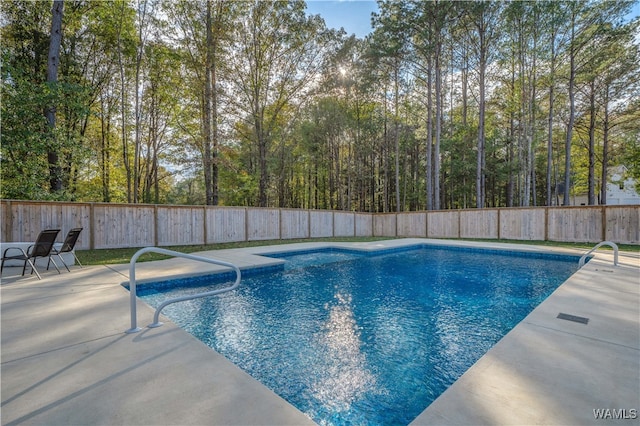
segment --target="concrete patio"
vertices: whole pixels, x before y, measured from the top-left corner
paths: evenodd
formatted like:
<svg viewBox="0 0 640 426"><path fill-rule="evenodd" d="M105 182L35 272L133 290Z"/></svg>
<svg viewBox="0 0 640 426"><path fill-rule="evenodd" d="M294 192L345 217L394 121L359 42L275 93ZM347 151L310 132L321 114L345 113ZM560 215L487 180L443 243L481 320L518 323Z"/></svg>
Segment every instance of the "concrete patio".
<svg viewBox="0 0 640 426"><path fill-rule="evenodd" d="M314 423L305 415L192 336L166 321L163 327L152 329L144 327L152 321L153 309L138 301L138 324L145 329L132 335L124 332L130 328L129 292L120 285L128 279L128 265L74 267L71 273L45 272L42 280L20 276L21 268L4 269L1 286L1 417L3 425L32 424L63 425L298 425ZM579 425L640 424L640 258L638 253L621 253L619 266L613 268L611 251L601 251L496 345L415 420L413 424L572 424ZM259 256L264 253L329 246L356 247L364 250L422 243L444 243L436 240L406 239L369 243L311 243L206 252L199 254L233 262L244 268L269 265L280 261ZM215 266L177 259L137 264L138 280L198 274L221 269ZM446 241L447 244L581 254L571 250L513 245ZM559 312L589 318L588 325L556 318ZM596 419L594 410L609 409L609 419Z"/></svg>

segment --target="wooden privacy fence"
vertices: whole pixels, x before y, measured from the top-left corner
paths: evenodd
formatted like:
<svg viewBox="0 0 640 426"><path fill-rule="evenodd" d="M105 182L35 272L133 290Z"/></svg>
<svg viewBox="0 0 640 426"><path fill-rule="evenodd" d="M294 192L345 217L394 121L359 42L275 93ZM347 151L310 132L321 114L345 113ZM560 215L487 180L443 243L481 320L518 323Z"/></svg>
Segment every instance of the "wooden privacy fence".
<svg viewBox="0 0 640 426"><path fill-rule="evenodd" d="M618 206L542 207L429 211L377 214L335 211L262 208L91 203L71 203L1 200L0 204L1 242L33 241L41 230L47 228L61 228L61 241L69 229L76 227L85 228L76 247L82 249L193 245L246 241L330 237L402 237L535 240L574 242L595 242L610 240L619 243L640 244L640 206Z"/></svg>

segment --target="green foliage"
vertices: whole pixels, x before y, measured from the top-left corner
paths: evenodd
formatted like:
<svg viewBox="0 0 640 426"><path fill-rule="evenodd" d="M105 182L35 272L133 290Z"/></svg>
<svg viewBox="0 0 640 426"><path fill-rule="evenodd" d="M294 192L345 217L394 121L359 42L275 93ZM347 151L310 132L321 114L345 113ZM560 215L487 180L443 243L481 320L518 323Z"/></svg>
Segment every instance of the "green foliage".
<svg viewBox="0 0 640 426"><path fill-rule="evenodd" d="M572 194L580 195L602 179L602 166L626 165L630 175L640 180L640 153L638 21L622 22L631 4L625 1L565 2L466 2L382 1L373 20L376 30L364 40L327 29L321 18L306 16L304 2L225 1L217 0L66 2L59 84L45 85L51 13L50 1L2 1L2 138L0 172L2 198L127 202L135 194L140 202L203 204L209 201L204 181L208 138L205 130L207 57L214 48L216 115L211 118L217 139L212 160L217 168L220 205L259 205L370 211L411 210L427 208L427 164L433 173L439 160L440 208L475 207L480 105L480 60L487 60L484 181L487 207L546 202L547 179L555 191L564 173L564 144L570 113L575 113L571 157ZM48 152L59 154L65 191L50 193ZM576 104L571 112L568 84L570 51L574 48ZM441 92L440 152L428 158L427 147L436 152L436 84ZM56 105L56 132L49 133L43 111L46 105ZM207 42L207 4L212 9L211 39ZM547 143L552 147L551 174L547 176ZM488 43L487 58L479 56L480 42ZM571 44L571 12L578 12ZM595 109L591 120L591 91ZM442 71L438 84L436 67Z"/></svg>

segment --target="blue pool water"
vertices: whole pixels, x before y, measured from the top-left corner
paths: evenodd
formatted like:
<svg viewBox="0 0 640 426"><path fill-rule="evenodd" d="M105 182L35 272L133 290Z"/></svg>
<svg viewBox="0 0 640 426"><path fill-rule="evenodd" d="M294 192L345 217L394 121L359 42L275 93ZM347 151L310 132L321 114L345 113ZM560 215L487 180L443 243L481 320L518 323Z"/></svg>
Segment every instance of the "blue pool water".
<svg viewBox="0 0 640 426"><path fill-rule="evenodd" d="M556 256L435 247L422 248L374 255L338 250L277 255L287 261L284 268L256 273L245 273L239 289L219 296L179 303L164 308L163 314L246 371L320 424L335 425L407 425L490 348L573 273L577 270L578 258L573 256ZM139 287L139 296L154 308L167 298L198 292L231 282L234 275L223 278L180 280Z"/></svg>

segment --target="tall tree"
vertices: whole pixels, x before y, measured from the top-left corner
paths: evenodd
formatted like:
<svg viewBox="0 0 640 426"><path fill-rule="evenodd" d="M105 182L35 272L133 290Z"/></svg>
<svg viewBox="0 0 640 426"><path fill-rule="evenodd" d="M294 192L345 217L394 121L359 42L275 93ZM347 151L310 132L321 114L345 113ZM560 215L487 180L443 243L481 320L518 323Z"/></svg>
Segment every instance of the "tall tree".
<svg viewBox="0 0 640 426"><path fill-rule="evenodd" d="M469 18L473 31L471 37L472 45L476 55L476 68L479 91L478 98L479 114L477 148L476 187L476 208L485 207L486 197L486 106L487 96L486 92L487 78L487 70L492 58L492 52L495 52L495 41L499 34L498 22L502 5L499 3L487 1L477 1L469 8Z"/></svg>
<svg viewBox="0 0 640 426"><path fill-rule="evenodd" d="M404 3L391 1L379 1L380 13L374 16L372 22L376 28L372 40L372 46L373 54L378 62L388 74L393 91L393 110L391 135L394 149L394 179L395 209L399 212L401 208L400 199L400 156L399 133L400 124L399 113L401 74L408 48L408 31L403 24L406 20L406 12ZM386 92L383 97L386 106Z"/></svg>
<svg viewBox="0 0 640 426"><path fill-rule="evenodd" d="M52 88L52 92L56 93L56 87L58 80L58 71L60 60L60 48L62 40L62 24L64 4L63 0L57 0L53 1L49 49L47 65L47 83ZM54 98L54 102L49 104L45 110L45 114L49 130L49 134L50 144L48 154L50 188L52 192L58 192L62 190L62 172L56 145L56 103Z"/></svg>
<svg viewBox="0 0 640 426"><path fill-rule="evenodd" d="M128 67L130 63L129 59L135 55L134 26L130 25L131 19L135 19L135 11L127 5L127 1L121 1L114 4L120 9L117 31L117 57L120 85L120 128L122 152L122 162L125 170L126 178L126 186L127 202L132 203L134 198L133 193L135 190L133 175L135 170L131 160L128 138L128 128L129 126L127 118L128 106Z"/></svg>
<svg viewBox="0 0 640 426"><path fill-rule="evenodd" d="M206 46L204 106L204 160L203 162L207 205L218 205L218 192L217 181L218 177L216 156L217 156L218 135L217 116L218 108L217 91L217 81L216 77L217 63L219 28L220 17L223 6L223 2L217 1L215 10L211 0L207 0L206 5Z"/></svg>
<svg viewBox="0 0 640 426"><path fill-rule="evenodd" d="M553 163L553 132L555 115L554 115L557 63L558 63L559 51L563 43L559 38L562 23L564 22L566 15L566 9L562 7L562 3L554 1L545 1L543 6L545 11L544 15L545 28L548 33L547 49L548 55L546 59L549 65L549 68L546 79L548 82L548 111L547 120L548 124L547 131L546 170L546 205L549 206L553 205L553 200L557 198L557 182L553 183L552 179Z"/></svg>
<svg viewBox="0 0 640 426"><path fill-rule="evenodd" d="M304 4L296 1L274 2L253 1L242 4L248 8L236 28L234 39L235 58L229 64L235 79L232 83L235 90L235 107L250 126L251 130L251 137L257 151L258 193L257 206L268 206L267 192L269 185L269 152L274 134L279 124L279 117L285 112L287 107L303 103L312 88L312 82L322 66L321 58L327 46L327 35L322 21L317 17L306 17L304 10Z"/></svg>
<svg viewBox="0 0 640 426"><path fill-rule="evenodd" d="M3 198L30 199L46 199L50 191L47 139L43 135L43 130L47 128L46 118L43 114L48 102L44 100L42 85L45 81L50 33L51 11L50 4L39 2L0 2L4 24L0 29L2 37L2 83L0 87L2 91L2 139L0 160L3 164L0 168L2 184L0 188Z"/></svg>
<svg viewBox="0 0 640 426"><path fill-rule="evenodd" d="M442 78L444 66L443 56L445 29L452 17L456 12L453 2L445 2L436 0L427 14L427 19L431 20L434 24L432 34L433 60L435 79L435 132L433 158L433 168L434 184L433 189L434 209L439 210L441 205L440 184L440 152L442 132L443 102L443 85Z"/></svg>
<svg viewBox="0 0 640 426"><path fill-rule="evenodd" d="M579 55L589 41L590 37L586 35L587 30L591 27L591 21L594 16L589 14L589 6L585 0L579 0L568 4L569 14L569 42L567 55L569 60L568 79L568 85L567 89L569 98L569 116L567 126L565 141L565 157L564 186L563 205L570 205L571 177L572 171L571 160L571 154L576 112L576 103L575 99L576 91L576 78L578 70Z"/></svg>
<svg viewBox="0 0 640 426"><path fill-rule="evenodd" d="M227 73L224 66L226 59L232 55L229 49L231 34L235 25L236 14L242 5L224 0L206 0L194 1L186 0L177 2L171 1L165 2L164 9L169 18L168 23L174 42L179 45L183 53L183 62L185 66L185 81L189 82L189 90L184 93L189 100L183 103L184 112L181 127L186 130L192 145L199 154L201 165L200 169L204 178L205 204L216 206L219 202L219 180L221 140L221 127L225 120L220 111L224 108L224 100L229 86L225 81Z"/></svg>
<svg viewBox="0 0 640 426"><path fill-rule="evenodd" d="M610 157L610 147L612 131L638 121L637 102L621 103L616 100L623 99L637 99L640 91L640 46L632 40L638 35L635 31L640 23L640 17L613 31L614 35L611 39L611 44L607 46L607 59L603 66L601 91L603 144L601 162L602 160L600 199L600 204L607 204L607 194L608 172ZM629 139L633 138L633 131L621 132L617 134L628 135ZM634 110L636 110L634 122ZM627 143L631 147L633 143ZM633 161L629 167L633 167Z"/></svg>
<svg viewBox="0 0 640 426"><path fill-rule="evenodd" d="M139 202L141 178L142 134L141 136L142 124L142 110L141 99L144 92L145 88L141 79L145 64L145 49L150 30L149 31L150 22L152 18L153 10L148 10L154 7L153 0L137 0L137 41L135 61L134 96L135 135L134 139L133 174L133 203Z"/></svg>

